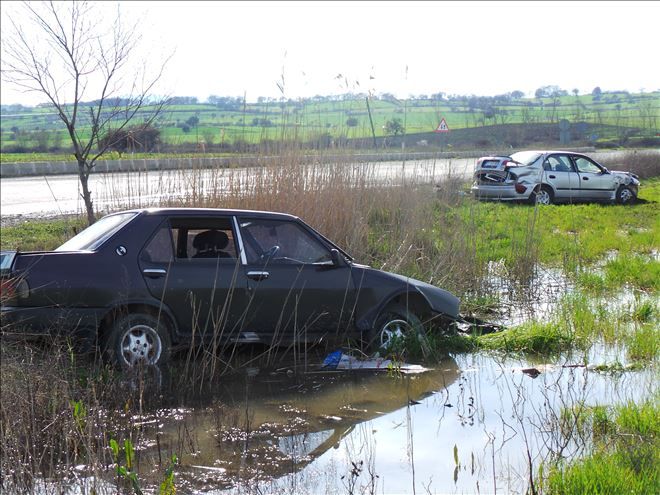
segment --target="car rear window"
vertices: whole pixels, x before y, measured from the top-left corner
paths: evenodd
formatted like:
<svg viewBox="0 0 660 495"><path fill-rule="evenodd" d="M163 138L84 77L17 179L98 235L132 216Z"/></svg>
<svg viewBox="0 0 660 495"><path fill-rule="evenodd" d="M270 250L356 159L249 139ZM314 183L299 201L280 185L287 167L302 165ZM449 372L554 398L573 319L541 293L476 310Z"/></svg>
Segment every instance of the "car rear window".
<svg viewBox="0 0 660 495"><path fill-rule="evenodd" d="M498 168L501 162L499 159L494 159L490 160L486 160L482 161L481 166L481 168L488 169L494 169Z"/></svg>
<svg viewBox="0 0 660 495"><path fill-rule="evenodd" d="M521 164L526 166L531 165L537 161L542 155L540 153L533 151L521 151L523 152L518 152L511 155L510 158L515 161Z"/></svg>
<svg viewBox="0 0 660 495"><path fill-rule="evenodd" d="M135 212L110 215L102 218L54 250L57 251L81 251L96 250L109 238L138 214Z"/></svg>

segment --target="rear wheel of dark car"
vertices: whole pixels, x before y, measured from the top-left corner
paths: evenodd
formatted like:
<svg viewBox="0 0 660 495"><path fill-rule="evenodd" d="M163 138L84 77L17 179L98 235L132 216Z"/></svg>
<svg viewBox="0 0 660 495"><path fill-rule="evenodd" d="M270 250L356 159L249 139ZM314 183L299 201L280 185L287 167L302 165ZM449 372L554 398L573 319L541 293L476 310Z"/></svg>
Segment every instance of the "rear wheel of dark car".
<svg viewBox="0 0 660 495"><path fill-rule="evenodd" d="M384 309L377 319L368 341L370 350L374 351L383 352L390 350L398 344L402 344L404 340L412 335L416 335L420 340L424 338L424 330L421 322L418 316L409 309L400 305L391 305Z"/></svg>
<svg viewBox="0 0 660 495"><path fill-rule="evenodd" d="M110 361L124 368L130 368L140 365L149 365L162 364L168 360L171 352L171 343L167 325L149 313L130 313L121 316L113 322L105 339L103 345L104 352Z"/></svg>
<svg viewBox="0 0 660 495"><path fill-rule="evenodd" d="M533 192L530 196L530 203L535 204L548 205L553 203L554 199L554 194L552 190L549 186L542 185L539 189Z"/></svg>
<svg viewBox="0 0 660 495"><path fill-rule="evenodd" d="M636 197L635 193L630 187L622 185L618 189L616 193L616 199L617 203L622 204L629 204L635 201Z"/></svg>

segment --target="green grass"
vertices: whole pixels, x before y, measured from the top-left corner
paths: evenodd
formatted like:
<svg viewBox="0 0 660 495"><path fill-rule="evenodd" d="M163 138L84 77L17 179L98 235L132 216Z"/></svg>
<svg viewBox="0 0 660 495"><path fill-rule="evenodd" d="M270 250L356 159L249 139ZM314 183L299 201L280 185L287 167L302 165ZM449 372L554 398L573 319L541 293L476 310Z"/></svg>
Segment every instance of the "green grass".
<svg viewBox="0 0 660 495"><path fill-rule="evenodd" d="M639 405L631 403L614 408L596 407L580 411L580 428L589 430L593 439L593 450L587 457L568 463L561 463L551 466L546 479L541 481L542 492L548 494L574 495L591 494L660 494L660 408L656 399Z"/></svg>
<svg viewBox="0 0 660 495"><path fill-rule="evenodd" d="M501 260L513 271L525 256L537 256L541 263L563 269L581 285L595 290L616 289L623 284L657 292L660 278L660 263L654 255L660 246L660 178L645 180L640 192L640 203L627 207L597 204L551 205L535 209L525 205L486 203L465 203L463 207L447 213L438 211L437 215L458 216L453 225L465 230L480 261ZM594 265L603 264L605 268L603 275L593 272ZM444 242L444 233L438 230L434 233L439 244ZM606 257L613 254L615 258L605 263Z"/></svg>
<svg viewBox="0 0 660 495"><path fill-rule="evenodd" d="M657 361L660 356L660 328L658 328L657 321L654 323L646 324L635 327L632 332L627 335L625 339L628 359L634 362L652 362Z"/></svg>
<svg viewBox="0 0 660 495"><path fill-rule="evenodd" d="M0 231L0 247L4 250L36 251L45 250L51 250L59 246L78 232L85 228L86 224L85 220L81 218L71 218L45 221L41 220L26 221L14 226L8 227L3 227Z"/></svg>
<svg viewBox="0 0 660 495"><path fill-rule="evenodd" d="M483 335L469 336L460 341L446 340L438 343L451 352L463 352L478 349L517 354L532 354L552 357L566 351L579 350L588 351L595 343L604 343L610 345L623 345L629 363L624 366L620 364L621 369L638 369L642 365L646 366L656 364L660 355L660 330L656 299L652 297L638 299L627 307L618 307L613 305L609 297L599 299L578 291L564 295L546 321L531 320L499 332ZM611 371L606 364L607 371Z"/></svg>
<svg viewBox="0 0 660 495"><path fill-rule="evenodd" d="M524 353L544 355L555 355L572 348L576 345L576 335L559 323L555 322L545 323L531 321L504 331L476 337L476 344L480 349L501 351L507 353Z"/></svg>
<svg viewBox="0 0 660 495"><path fill-rule="evenodd" d="M632 285L641 289L656 292L660 287L660 263L655 259L651 259L636 255L628 254L616 258L607 262L604 269L605 273L605 281L607 285L612 286Z"/></svg>

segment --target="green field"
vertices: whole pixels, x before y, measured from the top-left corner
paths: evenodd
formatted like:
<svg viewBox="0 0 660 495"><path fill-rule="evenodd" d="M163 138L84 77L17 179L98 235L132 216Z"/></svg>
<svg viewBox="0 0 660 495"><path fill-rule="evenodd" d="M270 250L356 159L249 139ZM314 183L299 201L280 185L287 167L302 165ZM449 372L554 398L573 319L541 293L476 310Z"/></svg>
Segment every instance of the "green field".
<svg viewBox="0 0 660 495"><path fill-rule="evenodd" d="M422 97L399 100L387 94L369 99L371 120L364 95L344 95L337 97L320 97L282 101L260 98L260 102L243 104L241 99L215 104L205 103L168 106L155 125L161 130L162 149L188 147L195 151L213 149L221 150L236 145L287 141L299 143L306 147L333 146L346 140L380 138L393 135L392 128L387 128L387 123L399 119L399 133L414 134L432 133L444 117L451 131L509 124L556 124L564 118L573 123L574 139L592 142L608 139L657 138L660 115L660 91L647 93L605 92L598 98L588 95L573 95L550 98L514 98L510 95L491 97L464 96ZM1 107L1 142L3 154L15 151L55 151L64 149L69 144L65 129L53 109L47 106L33 108L13 105ZM138 114L134 122L142 122L144 115ZM84 135L87 130L83 126L79 131Z"/></svg>

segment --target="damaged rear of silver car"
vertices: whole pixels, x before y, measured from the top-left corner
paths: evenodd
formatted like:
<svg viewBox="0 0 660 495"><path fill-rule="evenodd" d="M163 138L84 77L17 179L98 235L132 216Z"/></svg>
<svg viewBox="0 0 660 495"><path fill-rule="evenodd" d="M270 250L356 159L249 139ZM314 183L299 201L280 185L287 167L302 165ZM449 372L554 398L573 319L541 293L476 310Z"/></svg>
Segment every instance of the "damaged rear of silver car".
<svg viewBox="0 0 660 495"><path fill-rule="evenodd" d="M536 187L541 183L543 170L541 166L542 155L538 152L522 152L507 156L492 156L480 158L477 162L472 189L472 193L479 199L491 200L520 201L530 200Z"/></svg>
<svg viewBox="0 0 660 495"><path fill-rule="evenodd" d="M616 202L624 204L634 201L638 196L639 181L637 176L628 172L610 171L586 155L564 151L524 151L508 156L492 156L480 158L477 162L472 189L473 194L477 199L494 200L525 201L542 204L571 201L595 201Z"/></svg>

